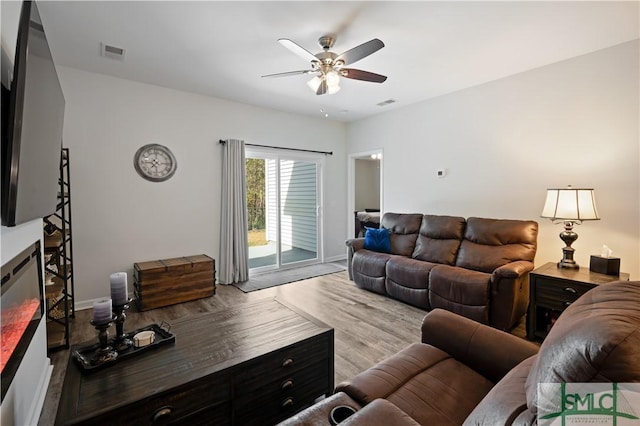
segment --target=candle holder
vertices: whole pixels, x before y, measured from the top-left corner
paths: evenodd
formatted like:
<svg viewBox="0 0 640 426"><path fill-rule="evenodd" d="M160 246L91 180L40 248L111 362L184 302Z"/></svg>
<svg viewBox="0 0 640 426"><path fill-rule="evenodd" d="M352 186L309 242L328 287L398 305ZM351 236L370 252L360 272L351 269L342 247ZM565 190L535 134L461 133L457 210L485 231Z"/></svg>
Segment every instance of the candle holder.
<svg viewBox="0 0 640 426"><path fill-rule="evenodd" d="M130 304L133 299L128 299L126 303L122 305L113 305L113 312L115 316L116 330L116 336L114 342L113 341L115 348L118 352L122 352L129 348L133 345L133 341L124 332L124 323L126 319L125 311L129 309Z"/></svg>
<svg viewBox="0 0 640 426"><path fill-rule="evenodd" d="M118 356L118 354L112 347L108 345L108 337L109 339L108 329L116 318L113 315L112 319L101 322L97 322L92 319L90 322L98 331L99 346L92 355L90 362L93 365L99 365L110 362L115 361Z"/></svg>

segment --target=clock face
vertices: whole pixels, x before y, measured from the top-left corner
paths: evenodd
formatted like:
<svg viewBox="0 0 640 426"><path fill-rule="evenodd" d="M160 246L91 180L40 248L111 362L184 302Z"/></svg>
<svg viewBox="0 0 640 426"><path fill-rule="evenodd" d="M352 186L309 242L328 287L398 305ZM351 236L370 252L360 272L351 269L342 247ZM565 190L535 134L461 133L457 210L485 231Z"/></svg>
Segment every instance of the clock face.
<svg viewBox="0 0 640 426"><path fill-rule="evenodd" d="M134 166L137 172L144 178L151 181L158 182L169 179L175 172L177 168L177 163L175 158L171 151L165 146L157 144L149 144L141 147L136 153L134 157Z"/></svg>

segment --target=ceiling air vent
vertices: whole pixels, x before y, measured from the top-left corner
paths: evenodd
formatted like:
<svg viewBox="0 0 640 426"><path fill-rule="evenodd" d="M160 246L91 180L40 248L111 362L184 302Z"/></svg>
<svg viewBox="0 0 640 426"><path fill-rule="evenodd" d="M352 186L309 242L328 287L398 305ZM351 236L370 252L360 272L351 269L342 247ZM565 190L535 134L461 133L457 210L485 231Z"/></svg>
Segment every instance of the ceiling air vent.
<svg viewBox="0 0 640 426"><path fill-rule="evenodd" d="M377 106L386 106L393 103L398 102L394 99L390 99L383 101L377 104Z"/></svg>
<svg viewBox="0 0 640 426"><path fill-rule="evenodd" d="M124 60L125 49L103 43L101 43L101 56L122 61Z"/></svg>

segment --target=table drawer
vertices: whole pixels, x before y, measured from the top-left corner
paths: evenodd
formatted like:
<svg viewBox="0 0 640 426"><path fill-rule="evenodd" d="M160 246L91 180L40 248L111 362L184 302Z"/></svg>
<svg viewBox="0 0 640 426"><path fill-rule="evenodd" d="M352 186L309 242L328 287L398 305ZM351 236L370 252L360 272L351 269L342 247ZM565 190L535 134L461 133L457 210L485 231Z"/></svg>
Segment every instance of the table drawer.
<svg viewBox="0 0 640 426"><path fill-rule="evenodd" d="M279 380L285 376L306 367L319 361L329 359L331 354L330 350L331 346L327 335L321 335L289 346L274 352L248 363L236 377L236 386L248 386L255 387L265 383L265 380Z"/></svg>
<svg viewBox="0 0 640 426"><path fill-rule="evenodd" d="M555 281L550 279L535 279L536 302L538 306L543 306L560 311L564 310L572 303L589 290L594 287L585 283Z"/></svg>
<svg viewBox="0 0 640 426"><path fill-rule="evenodd" d="M329 360L325 359L281 379L271 380L257 388L249 385L236 386L234 400L234 412L236 416L236 424L243 425L258 425L273 424L291 416L310 405L319 397L326 394L329 390L330 383L329 372Z"/></svg>
<svg viewBox="0 0 640 426"><path fill-rule="evenodd" d="M179 387L121 407L117 409L113 409L101 416L93 417L86 422L82 422L79 424L102 425L113 425L116 418L118 424L154 425L159 424L167 424L202 410L217 407L222 411L230 405L231 396L229 383L231 379L227 376L226 378L216 378L214 387L210 380L202 380ZM227 408L227 417L231 416ZM226 380L227 386L223 385Z"/></svg>

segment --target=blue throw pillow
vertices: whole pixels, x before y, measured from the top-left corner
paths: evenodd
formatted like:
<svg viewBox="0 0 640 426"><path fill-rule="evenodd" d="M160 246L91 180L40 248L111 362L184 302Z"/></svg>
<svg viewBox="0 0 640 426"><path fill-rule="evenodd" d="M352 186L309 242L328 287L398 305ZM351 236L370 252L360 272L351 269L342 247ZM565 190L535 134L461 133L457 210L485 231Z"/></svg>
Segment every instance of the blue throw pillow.
<svg viewBox="0 0 640 426"><path fill-rule="evenodd" d="M366 227L364 246L365 249L374 251L378 252L389 253L391 252L390 235L390 229L378 229Z"/></svg>

